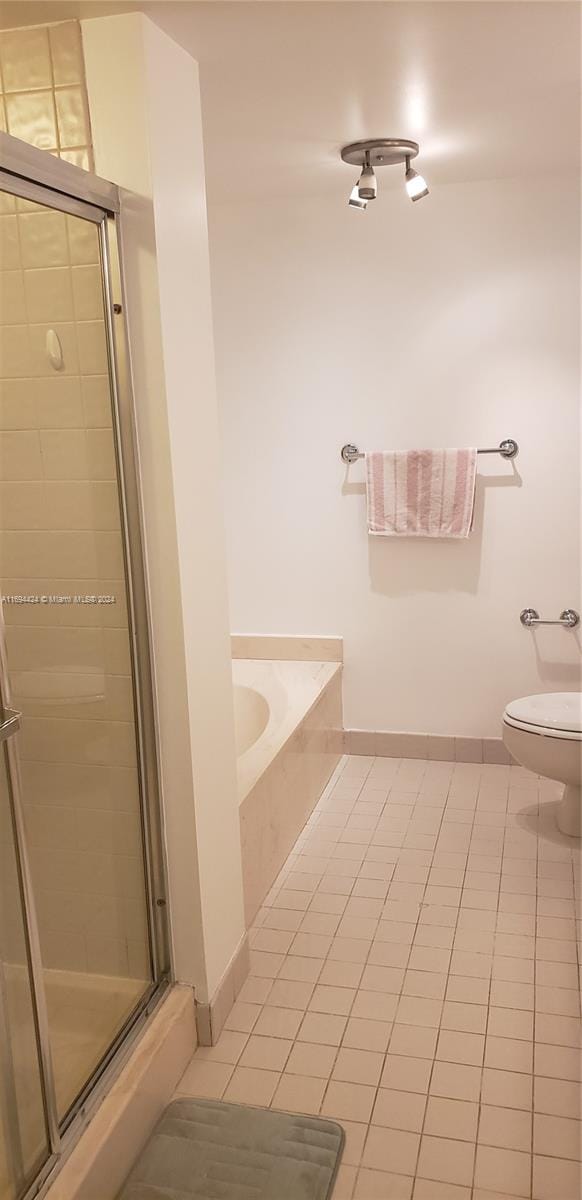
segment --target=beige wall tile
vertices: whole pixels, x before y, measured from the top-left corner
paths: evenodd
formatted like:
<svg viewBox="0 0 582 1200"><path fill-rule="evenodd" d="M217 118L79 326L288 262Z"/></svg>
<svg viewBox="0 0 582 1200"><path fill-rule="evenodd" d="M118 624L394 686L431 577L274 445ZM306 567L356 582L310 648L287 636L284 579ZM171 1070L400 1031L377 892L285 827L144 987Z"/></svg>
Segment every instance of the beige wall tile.
<svg viewBox="0 0 582 1200"><path fill-rule="evenodd" d="M0 215L14 213L16 210L16 198L7 192L0 192ZM4 104L3 97L0 95L0 119L4 121ZM5 122L4 122L3 131L6 132Z"/></svg>
<svg viewBox="0 0 582 1200"><path fill-rule="evenodd" d="M53 72L54 84L58 87L82 82L84 78L84 67L80 28L78 21L66 21L50 27L48 31Z"/></svg>
<svg viewBox="0 0 582 1200"><path fill-rule="evenodd" d="M7 480L39 480L42 476L39 436L36 431L5 431L0 434L0 479Z"/></svg>
<svg viewBox="0 0 582 1200"><path fill-rule="evenodd" d="M0 270L0 324L5 325L20 324L27 321L25 299L23 273L19 270Z"/></svg>
<svg viewBox="0 0 582 1200"><path fill-rule="evenodd" d="M112 674L128 674L130 667L130 656L129 637L127 629L108 629L104 631L105 658L107 671Z"/></svg>
<svg viewBox="0 0 582 1200"><path fill-rule="evenodd" d="M35 887L40 894L57 890L72 894L78 893L82 888L85 863L77 850L68 850L48 851L39 847L31 848L30 859ZM26 765L22 763L23 771Z"/></svg>
<svg viewBox="0 0 582 1200"><path fill-rule="evenodd" d="M69 215L66 219L71 264L76 265L95 263L99 263L99 246L97 228L93 223Z"/></svg>
<svg viewBox="0 0 582 1200"><path fill-rule="evenodd" d="M78 376L67 376L56 372L50 376L36 380L27 385L36 402L36 424L39 429L50 429L59 430L73 428L82 429L84 425L84 413L81 392L81 382Z"/></svg>
<svg viewBox="0 0 582 1200"><path fill-rule="evenodd" d="M28 717L24 722L21 734L21 748L22 758L46 762L71 762L108 765L135 766L135 746L134 731L131 724L122 722L91 721Z"/></svg>
<svg viewBox="0 0 582 1200"><path fill-rule="evenodd" d="M72 279L74 300L75 316L78 321L103 320L103 298L101 272L99 266L95 265L73 267L72 272Z"/></svg>
<svg viewBox="0 0 582 1200"><path fill-rule="evenodd" d="M54 99L52 90L25 93L15 93L4 97L8 133L40 149L55 151L58 147L57 126L56 121Z"/></svg>
<svg viewBox="0 0 582 1200"><path fill-rule="evenodd" d="M68 267L28 270L24 272L24 285L26 297L27 320L32 323L47 322L52 326L54 322L69 321L73 320L73 299L71 283L71 273Z"/></svg>
<svg viewBox="0 0 582 1200"><path fill-rule="evenodd" d="M75 830L78 849L120 854L129 854L139 858L141 838L140 821L138 810L132 813L109 811L94 811L86 809L75 815L76 819Z"/></svg>
<svg viewBox="0 0 582 1200"><path fill-rule="evenodd" d="M46 211L46 207L36 202L21 196L16 196L14 199L15 209L18 213L23 212L41 212Z"/></svg>
<svg viewBox="0 0 582 1200"><path fill-rule="evenodd" d="M57 266L67 266L69 262L69 249L67 239L67 223L63 213L41 211L43 212L21 213L17 217L22 249L22 265L26 268L42 268Z"/></svg>
<svg viewBox="0 0 582 1200"><path fill-rule="evenodd" d="M26 794L30 801L38 804L57 805L73 800L77 808L108 809L112 808L116 811L138 811L138 795L137 774L134 768L78 764L74 763L53 764L27 762L22 764L23 783Z"/></svg>
<svg viewBox="0 0 582 1200"><path fill-rule="evenodd" d="M111 530L119 528L119 506L116 482L55 482L45 483L45 527L57 529L80 529Z"/></svg>
<svg viewBox="0 0 582 1200"><path fill-rule="evenodd" d="M80 366L82 374L87 375L103 374L107 372L108 366L105 333L103 321L87 321L79 322L77 326L77 336Z"/></svg>
<svg viewBox="0 0 582 1200"><path fill-rule="evenodd" d="M0 430L22 430L36 427L35 391L30 380L14 380L0 380Z"/></svg>
<svg viewBox="0 0 582 1200"><path fill-rule="evenodd" d="M83 87L77 85L56 89L55 94L59 142L61 149L86 146L89 141L89 123Z"/></svg>
<svg viewBox="0 0 582 1200"><path fill-rule="evenodd" d="M394 733L379 731L376 735L376 748L375 753L381 756L398 757L424 758L428 757L428 735L410 733Z"/></svg>
<svg viewBox="0 0 582 1200"><path fill-rule="evenodd" d="M15 269L21 266L20 251L20 246L18 234L18 219L15 214L4 212L0 218L0 261L3 270Z"/></svg>
<svg viewBox="0 0 582 1200"><path fill-rule="evenodd" d="M52 80L48 33L47 28L38 27L28 29L24 28L7 31L0 36L0 59L3 83L5 92L17 92L52 87Z"/></svg>
<svg viewBox="0 0 582 1200"><path fill-rule="evenodd" d="M52 891L42 891L42 903L37 903L39 929L43 940L45 933L56 932L82 934L84 930L85 915L79 896L68 892ZM30 827L31 810L27 809L27 826Z"/></svg>
<svg viewBox="0 0 582 1200"><path fill-rule="evenodd" d="M40 440L44 478L54 480L85 480L89 477L86 436L85 431L81 429L43 429L40 433Z"/></svg>
<svg viewBox="0 0 582 1200"><path fill-rule="evenodd" d="M37 670L42 671L50 668L94 670L103 670L105 657L104 632L101 628L84 629L68 628L28 628L15 626L6 629L6 639L10 668L18 670Z"/></svg>
<svg viewBox="0 0 582 1200"><path fill-rule="evenodd" d="M43 937L42 948L43 966L50 968L75 971L85 971L88 965L85 938L79 934L56 933L47 931Z"/></svg>
<svg viewBox="0 0 582 1200"><path fill-rule="evenodd" d="M32 358L29 329L26 324L20 325L7 325L0 328L0 361L2 365L2 371L5 378L18 377L32 374Z"/></svg>
<svg viewBox="0 0 582 1200"><path fill-rule="evenodd" d="M63 807L50 809L45 806L36 806L25 803L25 820L28 842L31 847L41 848L49 850L73 850L78 848L77 817L74 808Z"/></svg>
<svg viewBox="0 0 582 1200"><path fill-rule="evenodd" d="M71 149L64 149L60 151L60 158L65 161L69 162L82 169L88 171L92 170L93 164L91 150L87 147L83 148Z"/></svg>
<svg viewBox="0 0 582 1200"><path fill-rule="evenodd" d="M454 737L434 735L430 735L428 739L428 756L430 760L441 761L454 761L455 757L455 741Z"/></svg>
<svg viewBox="0 0 582 1200"><path fill-rule="evenodd" d="M25 482L0 482L0 521L4 530L25 529L40 529L46 526L46 516L42 483L29 481Z"/></svg>
<svg viewBox="0 0 582 1200"><path fill-rule="evenodd" d="M84 414L84 422L87 427L111 427L111 400L108 376L90 376L81 378L81 386Z"/></svg>
<svg viewBox="0 0 582 1200"><path fill-rule="evenodd" d="M12 671L12 679L14 702L30 716L62 718L64 711L69 719L88 719L118 721L131 721L133 717L133 696L130 677L106 675L103 670L77 669L67 671Z"/></svg>
<svg viewBox="0 0 582 1200"><path fill-rule="evenodd" d="M485 738L482 740L483 750L483 762L490 763L503 764L507 765L511 763L511 757L504 744L502 738Z"/></svg>
<svg viewBox="0 0 582 1200"><path fill-rule="evenodd" d="M125 939L118 939L89 935L84 939L86 947L87 961L87 969L92 972L108 975L129 975L129 966L127 954L127 945Z"/></svg>
<svg viewBox="0 0 582 1200"><path fill-rule="evenodd" d="M150 956L145 934L143 938L139 940L126 940L127 953L128 957L128 971L130 979L138 979L149 980L151 976Z"/></svg>
<svg viewBox="0 0 582 1200"><path fill-rule="evenodd" d="M106 577L120 581L124 580L124 562L122 542L120 534L114 531L95 531L92 535L96 556L96 575L102 577Z"/></svg>
<svg viewBox="0 0 582 1200"><path fill-rule="evenodd" d="M376 733L363 730L344 730L344 741L345 753L353 755L372 755L376 753Z"/></svg>
<svg viewBox="0 0 582 1200"><path fill-rule="evenodd" d="M93 480L112 480L116 478L116 467L113 436L110 428L105 429L88 429L86 435L88 472L88 477Z"/></svg>
<svg viewBox="0 0 582 1200"><path fill-rule="evenodd" d="M483 755L482 740L477 738L465 737L455 737L455 755L456 761L467 762L483 762Z"/></svg>
<svg viewBox="0 0 582 1200"><path fill-rule="evenodd" d="M41 533L33 531L0 531L0 567L5 577L20 577L31 582L45 578L92 580L99 576L95 538L91 533L74 531ZM35 590L29 586L28 591Z"/></svg>

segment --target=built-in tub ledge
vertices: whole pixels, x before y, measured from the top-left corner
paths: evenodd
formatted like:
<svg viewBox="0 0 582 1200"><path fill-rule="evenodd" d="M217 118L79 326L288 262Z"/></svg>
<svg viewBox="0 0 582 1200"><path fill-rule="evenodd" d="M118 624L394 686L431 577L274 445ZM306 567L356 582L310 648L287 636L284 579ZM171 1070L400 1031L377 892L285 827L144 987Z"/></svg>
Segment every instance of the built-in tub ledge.
<svg viewBox="0 0 582 1200"><path fill-rule="evenodd" d="M233 662L233 676L244 891L247 928L252 921L339 760L342 750L341 663L325 661L274 661L241 659Z"/></svg>
<svg viewBox="0 0 582 1200"><path fill-rule="evenodd" d="M275 660L343 662L343 638L335 636L303 635L279 635L233 634L231 638L231 655L233 659Z"/></svg>

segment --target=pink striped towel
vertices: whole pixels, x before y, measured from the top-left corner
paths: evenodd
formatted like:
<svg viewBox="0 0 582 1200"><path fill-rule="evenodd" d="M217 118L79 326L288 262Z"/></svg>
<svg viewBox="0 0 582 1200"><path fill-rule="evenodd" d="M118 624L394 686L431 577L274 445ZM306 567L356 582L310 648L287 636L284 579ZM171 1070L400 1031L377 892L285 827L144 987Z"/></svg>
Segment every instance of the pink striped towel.
<svg viewBox="0 0 582 1200"><path fill-rule="evenodd" d="M476 472L476 449L443 449L400 452L375 452L366 455L367 507L368 530L370 534L403 537L416 536L442 538L463 538L468 536L472 527Z"/></svg>

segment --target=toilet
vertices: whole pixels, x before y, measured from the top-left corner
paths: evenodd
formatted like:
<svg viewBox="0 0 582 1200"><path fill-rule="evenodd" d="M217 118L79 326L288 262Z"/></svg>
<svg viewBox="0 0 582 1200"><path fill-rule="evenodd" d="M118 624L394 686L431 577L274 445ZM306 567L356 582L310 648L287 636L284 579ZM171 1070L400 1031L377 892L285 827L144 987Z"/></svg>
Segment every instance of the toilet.
<svg viewBox="0 0 582 1200"><path fill-rule="evenodd" d="M506 748L520 764L537 774L566 784L557 812L557 824L562 833L580 838L582 830L581 762L582 756L582 692L562 692L527 696L513 701L507 705L503 715L503 738Z"/></svg>

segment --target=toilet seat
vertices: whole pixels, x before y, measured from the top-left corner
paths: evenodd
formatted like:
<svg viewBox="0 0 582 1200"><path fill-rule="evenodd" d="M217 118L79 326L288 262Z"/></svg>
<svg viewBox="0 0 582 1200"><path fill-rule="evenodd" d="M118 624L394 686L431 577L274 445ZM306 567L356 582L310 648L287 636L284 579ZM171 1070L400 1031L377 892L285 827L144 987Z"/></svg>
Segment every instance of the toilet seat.
<svg viewBox="0 0 582 1200"><path fill-rule="evenodd" d="M572 741L582 741L582 692L563 692L536 695L523 697L513 701L506 707L503 717L505 723L515 728L540 736Z"/></svg>

